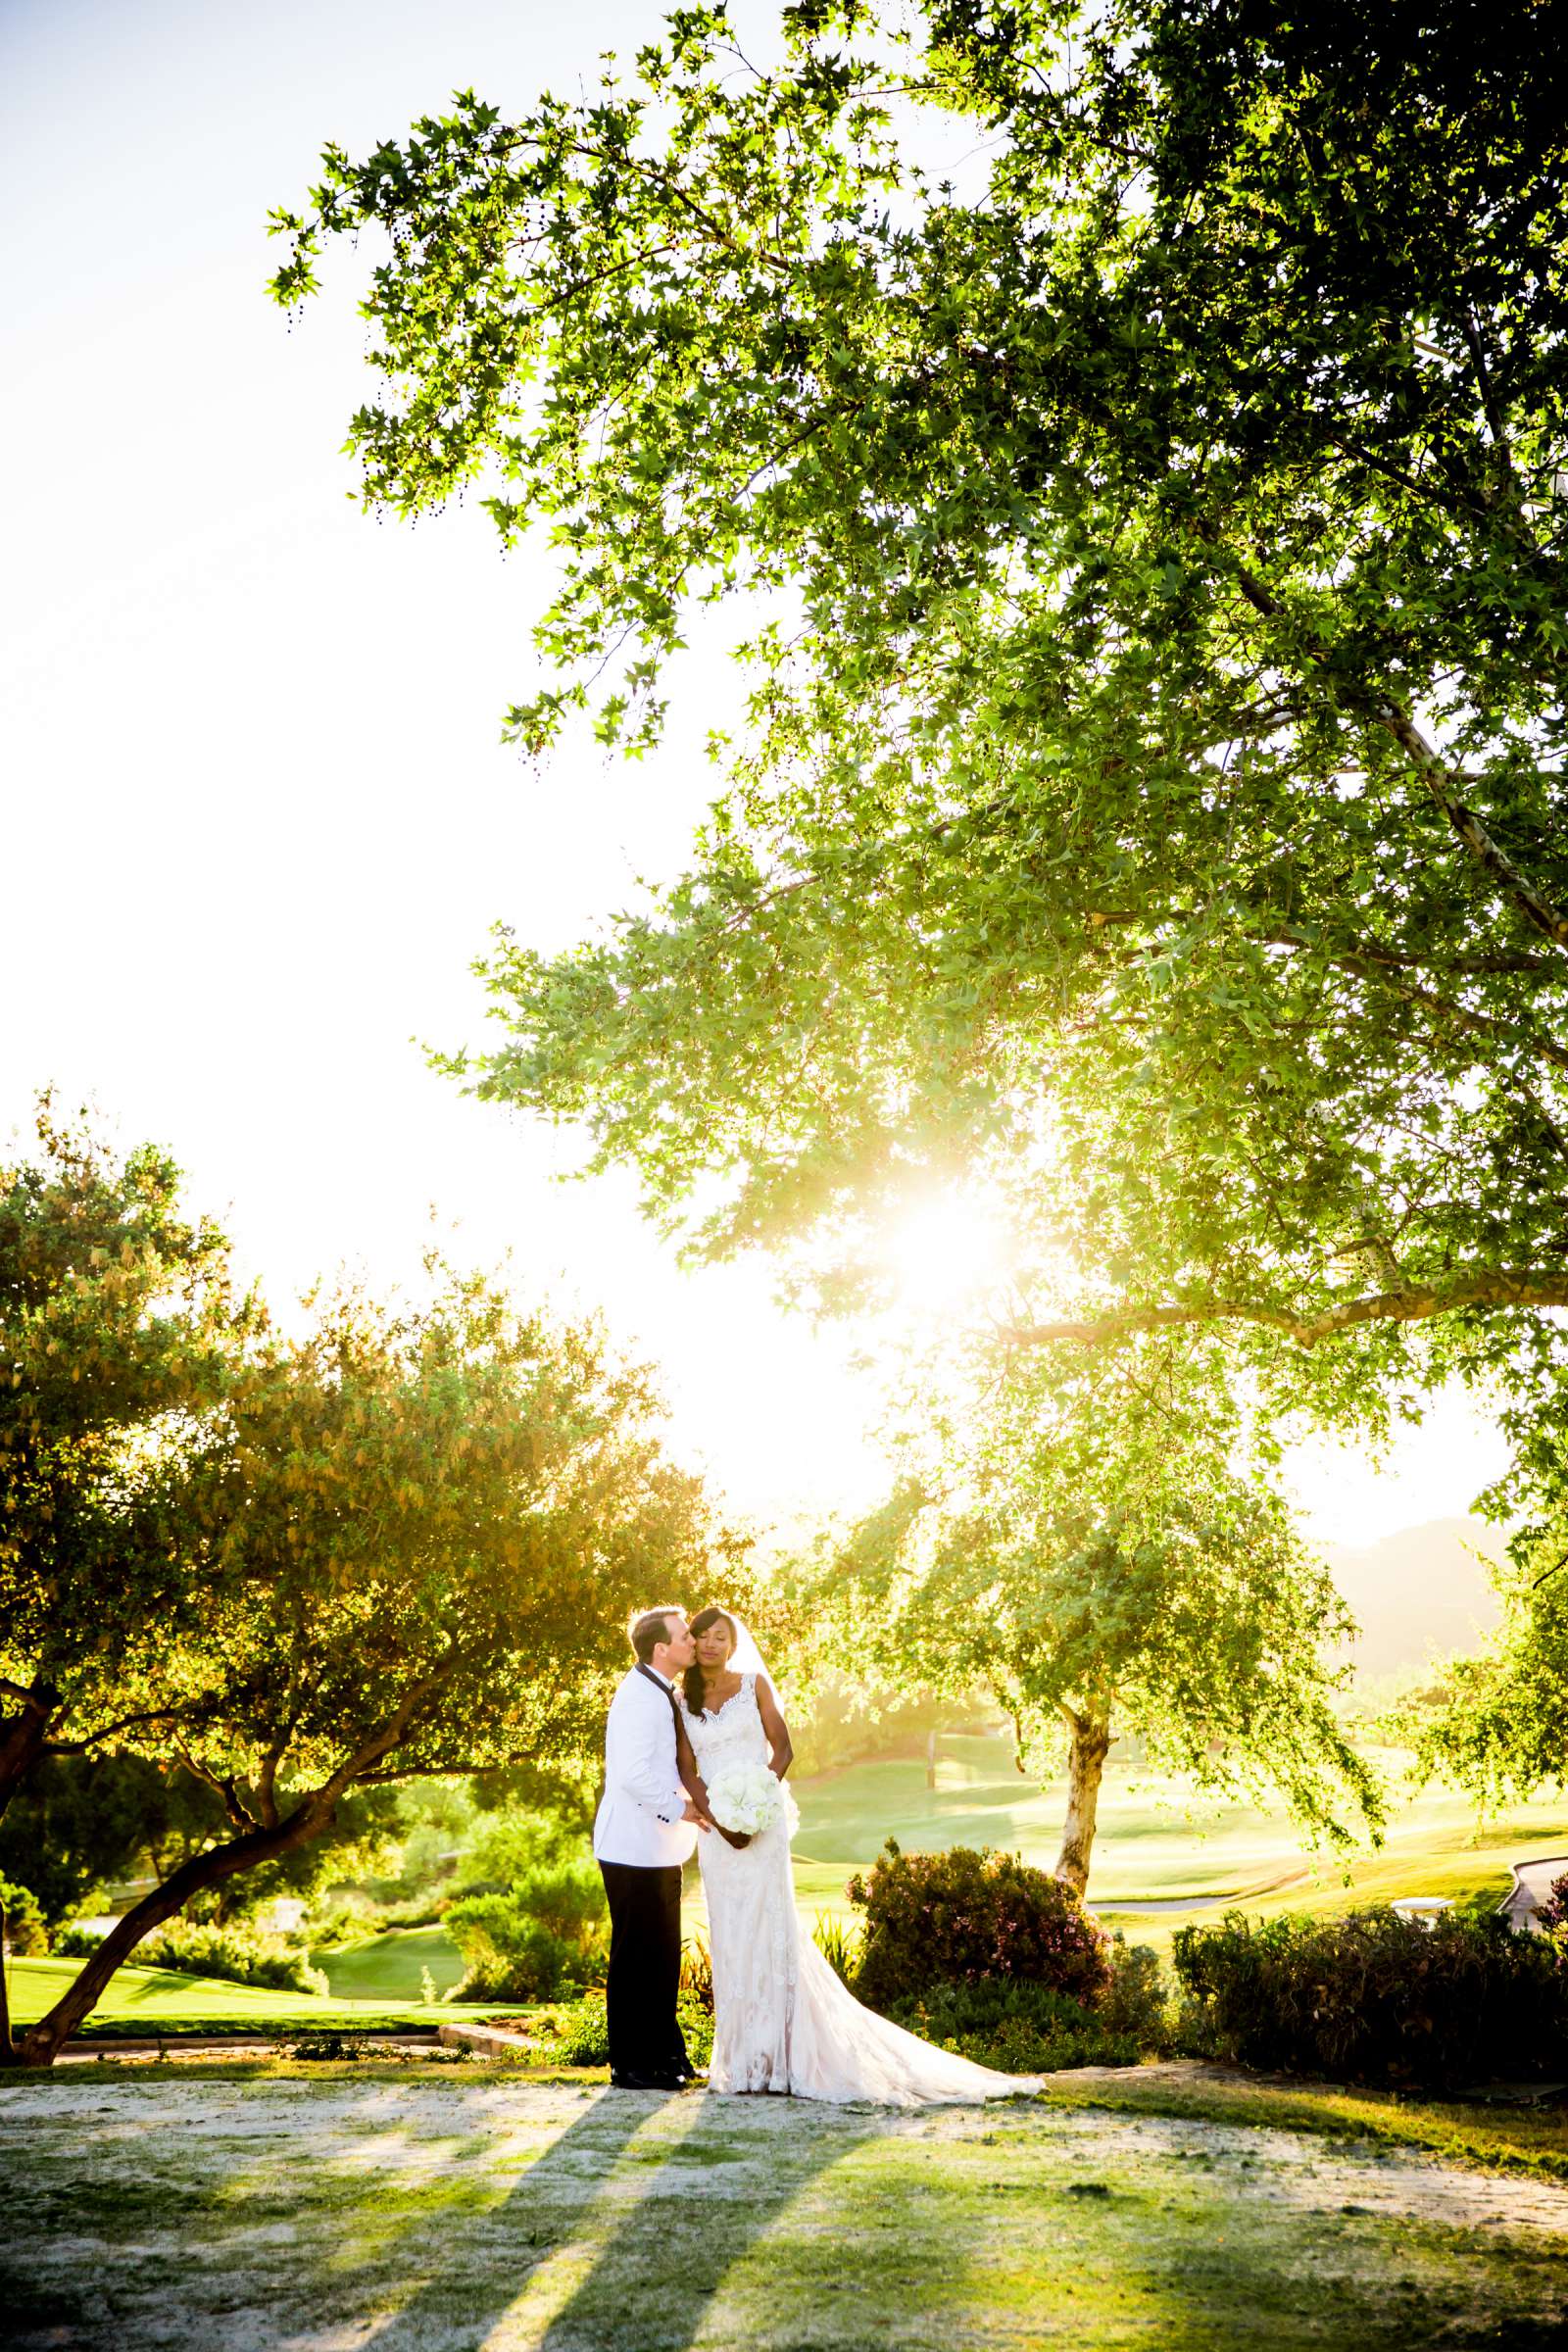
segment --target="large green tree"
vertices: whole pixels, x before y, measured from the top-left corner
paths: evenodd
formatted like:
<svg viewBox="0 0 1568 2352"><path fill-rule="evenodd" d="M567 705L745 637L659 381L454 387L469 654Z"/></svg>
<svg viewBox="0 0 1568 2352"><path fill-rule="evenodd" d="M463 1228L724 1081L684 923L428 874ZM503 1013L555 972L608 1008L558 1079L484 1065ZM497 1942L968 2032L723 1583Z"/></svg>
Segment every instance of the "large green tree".
<svg viewBox="0 0 1568 2352"><path fill-rule="evenodd" d="M1017 1729L1019 1769L1053 1770L1064 1745L1069 1794L1056 1875L1082 1893L1088 1885L1102 1772L1117 1736L1136 1730L1152 1759L1210 1789L1281 1796L1307 1835L1341 1844L1382 1828L1384 1806L1376 1779L1345 1735L1333 1703L1349 1671L1331 1652L1353 1629L1327 1570L1300 1542L1268 1472L1268 1446L1250 1443L1213 1343L1156 1339L1076 1365L1042 1366L999 1393L993 1383L925 1422L906 1485L829 1560L822 1606L845 1619L859 1651L956 1692L988 1689Z"/></svg>
<svg viewBox="0 0 1568 2352"><path fill-rule="evenodd" d="M600 1157L636 1165L655 1207L720 1249L856 1220L926 1170L988 1162L1041 1241L1038 1305L1004 1336L1019 1350L1193 1324L1223 1328L1259 1376L1321 1411L1363 1415L1442 1375L1499 1382L1540 1513L1555 1509L1568 1254L1568 855L1562 824L1567 107L1543 10L1525 0L1338 0L1288 12L1243 0L923 0L897 37L860 0L804 0L759 66L740 56L721 7L679 10L626 83L508 115L470 95L362 159L332 148L275 284L287 305L310 293L327 240L374 233L368 314L381 393L353 422L368 503L413 514L479 482L506 541L547 525L562 566L538 639L555 671L510 723L539 753L576 706L635 751L659 728L662 671L698 603L746 599L751 719L688 876L576 953L546 957L503 937L486 965L504 1042L462 1069L485 1093L589 1122Z"/></svg>
<svg viewBox="0 0 1568 2352"><path fill-rule="evenodd" d="M196 1622L125 1670L143 1752L172 1754L220 1799L225 1825L127 1909L46 2016L0 2051L23 2065L48 2065L143 1936L190 1900L331 1834L344 1798L417 1774L454 1774L579 1749L597 1732L613 1674L624 1666L624 1622L636 1606L696 1582L717 1541L698 1484L668 1461L660 1443L658 1402L641 1372L616 1360L597 1329L520 1315L487 1283L443 1274L427 1306L390 1310L352 1294L324 1300L308 1330L235 1367L197 1446L150 1465L200 1599Z"/></svg>

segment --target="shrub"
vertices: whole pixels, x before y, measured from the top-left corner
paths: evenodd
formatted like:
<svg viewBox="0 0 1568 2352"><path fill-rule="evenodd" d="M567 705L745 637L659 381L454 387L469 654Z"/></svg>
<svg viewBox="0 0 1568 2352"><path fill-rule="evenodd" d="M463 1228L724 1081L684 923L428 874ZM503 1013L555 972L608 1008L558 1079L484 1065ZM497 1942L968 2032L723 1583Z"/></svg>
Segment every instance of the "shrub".
<svg viewBox="0 0 1568 2352"><path fill-rule="evenodd" d="M580 1937L564 1937L510 1897L496 1895L466 1898L461 1919L450 1922L466 1963L464 1979L444 1996L450 2001L538 2002L567 1998L603 1982L609 1941L602 1929Z"/></svg>
<svg viewBox="0 0 1568 2352"><path fill-rule="evenodd" d="M478 1817L470 1833L467 1845L458 1865L456 1892L464 1894L510 1890L523 1883L536 1872L584 1858L585 1842L580 1831L552 1811L512 1801Z"/></svg>
<svg viewBox="0 0 1568 2352"><path fill-rule="evenodd" d="M459 1873L459 1894L443 1915L467 1963L466 1977L449 1998L544 2001L575 1995L603 1981L608 1954L607 1906L600 1875L577 1830L552 1812L513 1803L480 1818Z"/></svg>
<svg viewBox="0 0 1568 2352"><path fill-rule="evenodd" d="M324 1994L328 1989L326 1975L311 1966L306 1954L276 1937L237 1923L221 1927L177 1916L151 1932L132 1952L132 1965L168 1969L202 1978L240 1983L276 1989ZM77 1923L58 1933L54 1949L65 1957L88 1957L103 1940L104 1931Z"/></svg>
<svg viewBox="0 0 1568 2352"><path fill-rule="evenodd" d="M1024 1980L1068 1995L1087 2009L1095 2006L1111 1983L1106 1936L1062 1883L1009 1855L962 1848L932 1855L905 1855L890 1838L867 1881L858 1876L849 1883L850 1899L865 1913L863 1949L855 1986L858 1996L879 2010L896 2001L918 1998L934 1985L996 1979Z"/></svg>
<svg viewBox="0 0 1568 2352"><path fill-rule="evenodd" d="M373 1905L362 1894L334 1888L332 1901L313 1910L309 1926L312 1948L332 1949L358 1942L380 1931L385 1923Z"/></svg>
<svg viewBox="0 0 1568 2352"><path fill-rule="evenodd" d="M439 1924L444 1918L448 1903L445 1897L421 1897L383 1906L364 1934L377 1934L396 1929L408 1929Z"/></svg>
<svg viewBox="0 0 1568 2352"><path fill-rule="evenodd" d="M1449 2087L1491 2076L1523 2077L1557 2071L1568 2063L1568 1982L1547 1937L1514 1934L1502 1918L1443 1915L1426 1927L1380 1906L1330 1920L1280 1918L1252 1922L1233 1911L1217 1927L1181 1929L1175 1938L1175 1971L1191 1998L1187 2029L1198 2049L1251 2065L1372 2083Z"/></svg>
<svg viewBox="0 0 1568 2352"><path fill-rule="evenodd" d="M713 2040L713 2019L710 2010L706 2010L690 1995L682 1993L677 2002L677 2016L691 2062L695 2068L706 2070L710 2060Z"/></svg>
<svg viewBox="0 0 1568 2352"><path fill-rule="evenodd" d="M49 1950L49 1943L42 1909L36 1897L28 1887L0 1875L0 1902L5 1914L4 1941L7 1953L18 1956L41 1956Z"/></svg>
<svg viewBox="0 0 1568 2352"><path fill-rule="evenodd" d="M1134 2066L1144 2054L1169 2046L1169 2004L1157 1954L1150 1946L1128 1947L1119 1935L1108 1951L1109 1980L1095 2009L1046 1984L994 1978L935 1985L924 1995L893 2004L889 2011L895 2021L977 2062L1010 2073L1044 2073L1083 2065Z"/></svg>
<svg viewBox="0 0 1568 2352"><path fill-rule="evenodd" d="M204 1925L177 1916L153 1932L133 1952L134 1965L177 1970L190 1975L310 1994L326 1994L329 1988L326 1975L312 1966L305 1953L276 1938L237 1924L222 1927Z"/></svg>
<svg viewBox="0 0 1568 2352"><path fill-rule="evenodd" d="M52 1950L55 1956L73 1958L88 1958L104 1939L107 1930L74 1921L57 1930L52 1939Z"/></svg>
<svg viewBox="0 0 1568 2352"><path fill-rule="evenodd" d="M610 2056L606 2006L603 1992L593 1992L563 2014L557 2026L557 2040L553 2055L562 2064L584 2067L608 2066ZM712 2017L689 1992L683 1991L677 2000L677 2015L693 2066L706 2069L712 2053Z"/></svg>
<svg viewBox="0 0 1568 2352"><path fill-rule="evenodd" d="M1118 1932L1109 1950L1110 1982L1095 2010L1100 2026L1107 2035L1130 2040L1140 2052L1160 2053L1170 2046L1172 2031L1171 2002L1157 1953L1151 1945L1128 1946Z"/></svg>
<svg viewBox="0 0 1568 2352"><path fill-rule="evenodd" d="M585 2067L609 2065L608 2021L603 1993L590 1995L564 2013L559 2025L559 2037L555 2054L562 2064Z"/></svg>
<svg viewBox="0 0 1568 2352"><path fill-rule="evenodd" d="M1548 1932L1568 1928L1568 1872L1551 1882L1544 1903L1541 1905L1537 1915L1540 1927Z"/></svg>
<svg viewBox="0 0 1568 2352"><path fill-rule="evenodd" d="M893 2003L887 2012L893 2020L945 2048L1001 2072L1034 2075L1088 2064L1126 2066L1137 2064L1141 2047L1133 2033L1108 2031L1103 2019L1071 1996L1040 1983L993 1978L934 1985L922 1996Z"/></svg>
<svg viewBox="0 0 1568 2352"><path fill-rule="evenodd" d="M330 1903L312 1911L307 1928L313 1949L329 1950L350 1946L392 1930L436 1925L444 1919L450 1895L422 1896L406 1901L378 1905L358 1889L343 1893L339 1888Z"/></svg>
<svg viewBox="0 0 1568 2352"><path fill-rule="evenodd" d="M464 1790L442 1790L443 1795L461 1794L465 1800L460 1817L416 1821L400 1849L396 1874L368 1875L364 1883L372 1899L382 1910L407 1904L426 1908L444 1893L459 1864L459 1842L466 1833L471 1806ZM406 1802L415 1791L400 1790L400 1801ZM428 1791L420 1791L416 1798L428 1798Z"/></svg>
<svg viewBox="0 0 1568 2352"><path fill-rule="evenodd" d="M605 1896L599 1873L589 1857L579 1851L532 1861L508 1888L466 1895L449 1905L445 1923L463 1951L467 1971L453 1999L553 2000L602 1983L608 1956Z"/></svg>
<svg viewBox="0 0 1568 2352"><path fill-rule="evenodd" d="M287 2055L298 2061L313 2062L357 2062L368 2053L360 2042L346 2039L338 2033L307 2036L287 2046Z"/></svg>
<svg viewBox="0 0 1568 2352"><path fill-rule="evenodd" d="M311 1965L305 1953L274 1937L238 1923L220 1927L176 1916L147 1936L132 1953L132 1965L174 1970L193 1976L314 1994L325 1994L329 1988L325 1975ZM103 1931L76 1923L57 1933L53 1949L62 1956L85 1958L103 1941Z"/></svg>

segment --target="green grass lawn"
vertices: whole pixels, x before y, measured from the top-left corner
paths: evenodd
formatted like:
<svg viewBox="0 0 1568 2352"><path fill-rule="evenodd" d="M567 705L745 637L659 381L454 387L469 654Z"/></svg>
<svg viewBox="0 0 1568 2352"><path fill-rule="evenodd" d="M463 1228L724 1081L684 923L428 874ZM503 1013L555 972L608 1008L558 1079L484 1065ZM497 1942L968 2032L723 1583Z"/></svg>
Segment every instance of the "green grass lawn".
<svg viewBox="0 0 1568 2352"><path fill-rule="evenodd" d="M267 2032L339 2028L391 2029L400 2024L437 2024L479 2012L396 2004L388 1998L318 1997L200 1978L173 1971L126 1966L119 1971L86 2026L86 2033L127 2035L186 2032ZM13 2021L22 2026L42 2016L74 1979L79 1963L50 1959L12 1959L6 1966Z"/></svg>
<svg viewBox="0 0 1568 2352"><path fill-rule="evenodd" d="M527 2082L481 2068L335 2071L95 2067L0 2083L0 2132L25 2134L0 2245L0 2299L20 2352L208 2352L226 2345L374 2343L396 2352L1403 2352L1494 2344L1548 2352L1568 2321L1568 2190L1554 2180L1438 2163L1346 2113L1329 2128L1269 2129L1268 2119L1041 2101L903 2115L771 2099L660 2098L564 2081Z"/></svg>
<svg viewBox="0 0 1568 2352"><path fill-rule="evenodd" d="M1118 1900L1240 1899L1258 1908L1334 1908L1400 1893L1457 1893L1485 1885L1505 1887L1510 1856L1568 1848L1568 1798L1515 1806L1478 1830L1473 1806L1452 1792L1433 1789L1410 1798L1396 1788L1386 1847L1352 1862L1349 1887L1335 1857L1305 1855L1285 1812L1202 1798L1174 1776L1112 1769L1102 1788L1089 1900L1103 1914L1113 1914ZM803 1916L850 1914L843 1886L854 1869L868 1867L888 1835L909 1850L938 1850L955 1843L996 1847L1047 1868L1054 1862L1066 1799L1065 1782L1041 1786L1018 1776L1005 1735L945 1735L934 1788L927 1789L924 1755L875 1760L796 1785L803 1819L796 1842L798 1895ZM1168 1941L1171 1921L1128 1914L1122 1924L1142 1940ZM1396 1774L1403 1759L1385 1759Z"/></svg>
<svg viewBox="0 0 1568 2352"><path fill-rule="evenodd" d="M311 1953L312 1961L326 1974L332 1998L380 2001L418 2001L421 1996L421 1969L427 1968L439 1997L460 1981L466 1970L461 1950L443 1926L391 1931L353 1944Z"/></svg>
<svg viewBox="0 0 1568 2352"><path fill-rule="evenodd" d="M1477 1843L1473 1831L1440 1830L1394 1838L1382 1853L1356 1857L1342 1867L1324 1861L1296 1885L1251 1896L1237 1896L1235 1906L1251 1915L1336 1916L1348 1910L1407 1895L1430 1894L1455 1898L1483 1892L1500 1898L1510 1884L1509 1860L1531 1850L1533 1825L1526 1821L1511 1835L1498 1835L1503 1825L1491 1825L1484 1840ZM1100 1906L1101 1923L1132 1942L1149 1943L1167 1959L1178 1928L1215 1922L1223 1913L1209 1906L1152 1913L1117 1912L1113 1902ZM1567 1824L1556 1833L1555 1843L1568 1851Z"/></svg>
<svg viewBox="0 0 1568 2352"><path fill-rule="evenodd" d="M1077 2069L1054 2078L1044 2095L1052 2105L1194 2118L1313 2132L1332 2139L1416 2150L1464 2167L1533 2176L1568 2184L1568 2111L1560 2105L1513 2107L1423 2099L1404 2093L1250 2076L1241 2070L1195 2061L1176 2061L1124 2070Z"/></svg>

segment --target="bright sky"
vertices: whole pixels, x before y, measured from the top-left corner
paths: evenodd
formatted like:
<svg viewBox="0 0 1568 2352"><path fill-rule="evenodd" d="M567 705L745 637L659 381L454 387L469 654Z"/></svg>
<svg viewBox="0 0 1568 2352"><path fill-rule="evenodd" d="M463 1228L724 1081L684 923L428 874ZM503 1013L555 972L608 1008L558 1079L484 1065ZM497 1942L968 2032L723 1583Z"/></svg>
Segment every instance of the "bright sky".
<svg viewBox="0 0 1568 2352"><path fill-rule="evenodd" d="M268 208L302 197L326 138L358 151L470 85L505 109L592 75L602 48L630 52L659 29L660 6L640 0L4 0L0 7L0 178L5 204L0 395L8 455L0 670L5 688L0 1131L22 1124L42 1082L172 1148L275 1297L345 1260L386 1286L414 1276L433 1206L462 1254L487 1262L511 1250L519 1283L598 1304L664 1367L682 1440L744 1509L765 1515L870 1499L881 1468L861 1433L874 1402L841 1341L776 1309L763 1265L684 1275L638 1216L628 1181L559 1185L571 1149L549 1132L470 1102L426 1070L417 1043L477 1039L484 1006L467 965L498 917L537 944L564 944L678 864L714 777L697 748L732 685L722 666L694 656L674 678L671 739L656 760L617 767L578 741L534 779L499 742L499 715L535 674L525 633L541 578L497 553L487 518L463 510L411 530L370 522L345 495L344 428L370 386L347 270L292 332L266 297ZM1299 1493L1317 1534L1349 1544L1463 1508L1499 1458L1496 1437L1455 1399L1377 1472L1361 1459L1316 1448L1298 1459ZM773 12L741 0L741 25Z"/></svg>

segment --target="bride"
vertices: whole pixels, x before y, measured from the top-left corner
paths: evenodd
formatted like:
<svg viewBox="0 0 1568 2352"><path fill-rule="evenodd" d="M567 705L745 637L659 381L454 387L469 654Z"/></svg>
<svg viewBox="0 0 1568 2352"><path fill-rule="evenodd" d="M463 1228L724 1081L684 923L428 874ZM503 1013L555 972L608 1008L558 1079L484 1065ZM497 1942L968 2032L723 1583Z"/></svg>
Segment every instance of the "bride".
<svg viewBox="0 0 1568 2352"><path fill-rule="evenodd" d="M714 2091L786 2093L828 2101L869 2101L900 2106L970 2102L1036 2091L1042 2079L999 2074L921 2040L858 2003L800 1927L795 1906L789 1838L792 1802L787 1800L769 1826L750 1837L714 1826L699 1838L700 1863L708 1910L713 1981L714 2037L708 2086ZM690 1622L697 1656L685 1675L681 1719L701 1779L710 1785L728 1767L762 1765L782 1781L793 1756L788 1730L755 1644L737 1619L716 1607L707 1607Z"/></svg>

